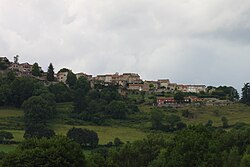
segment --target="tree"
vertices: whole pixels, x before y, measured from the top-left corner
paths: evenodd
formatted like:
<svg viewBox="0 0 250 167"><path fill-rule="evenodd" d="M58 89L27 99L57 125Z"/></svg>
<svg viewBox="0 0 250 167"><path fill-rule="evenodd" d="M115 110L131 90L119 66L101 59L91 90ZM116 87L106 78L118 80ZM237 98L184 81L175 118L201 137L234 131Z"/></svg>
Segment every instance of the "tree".
<svg viewBox="0 0 250 167"><path fill-rule="evenodd" d="M152 129L158 130L162 130L163 129L163 125L162 123L164 116L162 112L161 111L161 110L154 109L153 111L152 109L151 116Z"/></svg>
<svg viewBox="0 0 250 167"><path fill-rule="evenodd" d="M87 99L86 98L85 91L81 89L77 89L74 93L73 103L74 107L74 111L77 113L80 113L86 110L88 105Z"/></svg>
<svg viewBox="0 0 250 167"><path fill-rule="evenodd" d="M88 94L89 98L93 100L99 99L100 97L100 92L98 90L94 89L93 89L89 91Z"/></svg>
<svg viewBox="0 0 250 167"><path fill-rule="evenodd" d="M8 167L20 167L27 166L25 167L42 166L54 166L77 167L84 167L86 162L85 157L81 148L78 144L73 141L61 136L57 136L50 139L46 139L44 138L40 139L34 138L26 140L19 145L15 151L10 153L4 158L3 162L3 166Z"/></svg>
<svg viewBox="0 0 250 167"><path fill-rule="evenodd" d="M224 151L223 162L223 167L239 167L240 162L241 158L240 153L239 155L239 151L237 147L232 147L229 153L225 152Z"/></svg>
<svg viewBox="0 0 250 167"><path fill-rule="evenodd" d="M34 81L36 80L30 78L26 78L22 77L23 78L17 78L9 85L11 85L12 95L12 102L16 107L20 107L25 100L26 100L33 95L34 90L36 89L36 85L37 81Z"/></svg>
<svg viewBox="0 0 250 167"><path fill-rule="evenodd" d="M114 100L120 100L121 98L120 94L118 92L117 87L113 86L109 86L101 90L100 94L100 98L108 102L109 103Z"/></svg>
<svg viewBox="0 0 250 167"><path fill-rule="evenodd" d="M213 121L212 120L208 120L206 124L205 125L205 126L210 127L212 127L213 123Z"/></svg>
<svg viewBox="0 0 250 167"><path fill-rule="evenodd" d="M12 71L11 71L7 73L7 79L11 82L15 80L16 76L16 74Z"/></svg>
<svg viewBox="0 0 250 167"><path fill-rule="evenodd" d="M23 103L22 107L24 110L25 131L24 137L26 138L35 137L41 138L42 137L49 137L54 136L55 133L51 130L47 128L46 124L49 119L51 118L54 113L55 109L55 104L47 101L43 98L40 96L34 96L30 98Z"/></svg>
<svg viewBox="0 0 250 167"><path fill-rule="evenodd" d="M81 76L81 77L78 78L76 82L75 88L78 89L82 89L85 93L86 95L87 93L90 89L90 84L86 78Z"/></svg>
<svg viewBox="0 0 250 167"><path fill-rule="evenodd" d="M128 109L126 103L122 101L117 101L115 100L113 101L108 105L106 109L106 113L112 117L112 118L117 119L122 119L126 118L126 113L127 115Z"/></svg>
<svg viewBox="0 0 250 167"><path fill-rule="evenodd" d="M162 167L160 166L169 167L179 166L184 167L193 167L198 166L207 167L222 166L222 162L219 149L219 144L214 137L211 130L201 125L196 126L190 126L184 130L180 131L174 136L172 140L169 141L168 146L163 149L158 157L151 165L153 167Z"/></svg>
<svg viewBox="0 0 250 167"><path fill-rule="evenodd" d="M178 115L170 114L172 115L167 115L166 120L166 124L164 128L164 130L169 132L177 130L180 130L186 127L186 124L182 122L181 123L181 119Z"/></svg>
<svg viewBox="0 0 250 167"><path fill-rule="evenodd" d="M242 95L241 102L245 104L250 105L250 87L249 83L245 83L243 88L242 89Z"/></svg>
<svg viewBox="0 0 250 167"><path fill-rule="evenodd" d="M54 136L55 136L55 132L51 129L47 128L45 125L41 124L34 124L36 125L28 126L27 126L25 130L24 137L25 139L30 138L36 137L37 138L44 138L42 137L50 138Z"/></svg>
<svg viewBox="0 0 250 167"><path fill-rule="evenodd" d="M55 98L56 102L67 102L72 101L72 93L71 93L69 88L64 84L60 82L61 83L51 84L49 87L49 91L55 95Z"/></svg>
<svg viewBox="0 0 250 167"><path fill-rule="evenodd" d="M250 165L250 154L245 154L242 158L241 160L240 167L249 167Z"/></svg>
<svg viewBox="0 0 250 167"><path fill-rule="evenodd" d="M41 76L41 71L39 66L38 63L34 63L32 67L32 71L31 72L33 76Z"/></svg>
<svg viewBox="0 0 250 167"><path fill-rule="evenodd" d="M68 138L73 140L81 145L81 146L94 148L97 147L99 140L97 133L91 130L79 128L72 127L74 128L72 128L67 132L67 136Z"/></svg>
<svg viewBox="0 0 250 167"><path fill-rule="evenodd" d="M120 139L116 137L114 140L114 144L115 146L119 146L124 143L120 140Z"/></svg>
<svg viewBox="0 0 250 167"><path fill-rule="evenodd" d="M106 160L104 156L99 153L93 152L89 155L91 156L86 157L87 159L87 160L88 165L86 166L93 167L106 167L108 166Z"/></svg>
<svg viewBox="0 0 250 167"><path fill-rule="evenodd" d="M67 76L66 85L67 83L70 88L74 88L74 87L76 84L77 80L76 76L73 72L69 70Z"/></svg>
<svg viewBox="0 0 250 167"><path fill-rule="evenodd" d="M194 116L194 114L188 110L183 110L182 112L182 116L186 118L193 118Z"/></svg>
<svg viewBox="0 0 250 167"><path fill-rule="evenodd" d="M229 125L228 124L228 120L224 115L221 119L223 126L222 124L223 128L227 128Z"/></svg>
<svg viewBox="0 0 250 167"><path fill-rule="evenodd" d="M18 64L19 59L19 55L15 55L17 56L14 56L14 63L17 64Z"/></svg>
<svg viewBox="0 0 250 167"><path fill-rule="evenodd" d="M150 90L153 90L155 88L154 84L150 83L149 86Z"/></svg>
<svg viewBox="0 0 250 167"><path fill-rule="evenodd" d="M166 142L162 135L158 134L152 134L154 135L149 135L144 139L140 141L133 142L132 144L129 143L124 145L116 151L111 151L110 154L111 154L109 158L108 159L114 166L125 167L145 167L159 155L161 149L162 149L166 146Z"/></svg>
<svg viewBox="0 0 250 167"><path fill-rule="evenodd" d="M48 101L47 101L43 98L40 96L34 96L30 98L23 103L22 107L24 110L24 118L26 123L30 124L45 123L50 118L53 113L55 109L55 106L50 106Z"/></svg>
<svg viewBox="0 0 250 167"><path fill-rule="evenodd" d="M88 105L88 104L86 96L88 92L90 89L90 85L88 81L84 77L80 77L76 82L76 83L74 87L75 91L74 89L74 100L73 98L74 106L74 111L79 113L80 112L85 111Z"/></svg>
<svg viewBox="0 0 250 167"><path fill-rule="evenodd" d="M0 106L5 106L11 104L12 99L11 97L12 93L10 85L6 84L2 84L1 86L0 84Z"/></svg>
<svg viewBox="0 0 250 167"><path fill-rule="evenodd" d="M48 67L47 74L47 80L50 81L54 81L55 77L54 79L54 68L51 62Z"/></svg>
<svg viewBox="0 0 250 167"><path fill-rule="evenodd" d="M4 131L0 131L0 140L1 144L2 142L10 140L14 138L12 133L10 132Z"/></svg>
<svg viewBox="0 0 250 167"><path fill-rule="evenodd" d="M174 99L175 99L177 103L182 103L184 100L184 96L182 92L179 92L175 94Z"/></svg>

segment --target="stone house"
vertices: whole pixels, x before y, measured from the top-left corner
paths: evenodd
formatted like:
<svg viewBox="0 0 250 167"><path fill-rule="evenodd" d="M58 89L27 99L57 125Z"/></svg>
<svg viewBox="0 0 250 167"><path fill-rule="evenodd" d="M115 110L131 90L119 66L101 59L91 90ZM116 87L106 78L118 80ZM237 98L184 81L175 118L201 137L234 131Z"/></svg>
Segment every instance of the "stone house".
<svg viewBox="0 0 250 167"><path fill-rule="evenodd" d="M127 81L127 83L133 83L137 84L142 83L142 80L141 80L139 75L135 73L123 73L121 76L124 81Z"/></svg>
<svg viewBox="0 0 250 167"><path fill-rule="evenodd" d="M77 73L76 76L77 80L78 79L81 77L83 77L87 79L87 80L91 80L92 79L92 75L89 75L85 73Z"/></svg>
<svg viewBox="0 0 250 167"><path fill-rule="evenodd" d="M169 90L172 92L176 91L177 89L177 84L175 83L170 83L167 88Z"/></svg>
<svg viewBox="0 0 250 167"><path fill-rule="evenodd" d="M176 89L177 87L177 91L183 92L187 92L188 87L189 86L185 85L179 84L181 85L177 85Z"/></svg>
<svg viewBox="0 0 250 167"><path fill-rule="evenodd" d="M206 92L206 86L204 85L187 85L187 92L196 93Z"/></svg>
<svg viewBox="0 0 250 167"><path fill-rule="evenodd" d="M142 91L144 86L144 84L129 84L127 89L129 90L133 90Z"/></svg>
<svg viewBox="0 0 250 167"><path fill-rule="evenodd" d="M0 62L10 63L8 62L10 62L7 57L0 57Z"/></svg>
<svg viewBox="0 0 250 167"><path fill-rule="evenodd" d="M66 83L68 73L68 71L63 72L59 71L57 74L57 78L58 82L63 82L65 85Z"/></svg>
<svg viewBox="0 0 250 167"><path fill-rule="evenodd" d="M9 68L10 70L17 71L23 73L31 73L32 71L32 69L33 65L31 65L28 63L20 63L22 64L16 63L11 63L11 64Z"/></svg>
<svg viewBox="0 0 250 167"><path fill-rule="evenodd" d="M158 82L160 83L160 87L163 88L163 87L167 88L170 83L169 79L159 79Z"/></svg>
<svg viewBox="0 0 250 167"><path fill-rule="evenodd" d="M157 81L145 81L144 83L148 84L150 89L152 90L156 90L160 88L160 83Z"/></svg>

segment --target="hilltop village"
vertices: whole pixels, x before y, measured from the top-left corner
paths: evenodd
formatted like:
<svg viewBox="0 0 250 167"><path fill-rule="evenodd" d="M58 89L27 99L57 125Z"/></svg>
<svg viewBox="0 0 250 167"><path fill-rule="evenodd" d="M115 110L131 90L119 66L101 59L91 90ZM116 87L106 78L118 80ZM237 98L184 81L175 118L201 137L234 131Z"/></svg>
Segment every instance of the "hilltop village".
<svg viewBox="0 0 250 167"><path fill-rule="evenodd" d="M214 161L218 163L214 166L222 166L223 161L227 161L232 152L228 148L247 150L247 145L242 149L242 143L249 140L249 129L250 115L249 111L250 97L249 83L245 84L241 101L237 102L239 98L237 92L233 87L223 86L216 87L201 85L186 85L173 83L168 79L160 79L156 81L149 81L141 79L140 75L135 73L118 73L93 76L85 73L73 73L71 69L62 68L56 74L51 62L45 73L38 63L19 63L17 55L12 63L7 57L0 57L0 156L0 166L18 166L25 164L33 166L118 166L126 167L130 166L135 167L148 166L152 162L168 162L170 155L173 160L181 156L187 147L191 149L185 152L193 155L197 152L204 154L205 160L210 158L212 154L219 158L203 164L210 164ZM75 165L71 165L79 156L86 160L86 165L81 162ZM161 164L151 166L178 166L179 162L175 164L171 162L167 165ZM135 155L140 155L140 163L134 160ZM238 144L240 139L240 146L236 148L234 143ZM206 147L212 142L211 148ZM186 157L182 164L188 161ZM172 147L177 145L183 148ZM153 157L149 163L149 157ZM10 147L14 151L9 151ZM236 139L234 141L227 139ZM129 159L125 157L134 157Z"/></svg>
<svg viewBox="0 0 250 167"><path fill-rule="evenodd" d="M14 57L14 61L12 62L6 57L0 57L0 74L4 74L10 71L13 71L17 77L32 77L37 79L45 84L52 84L56 83L61 82L67 85L67 79L70 72L75 75L77 79L81 77L85 78L89 81L92 88L97 84L104 86L114 85L118 87L118 90L121 95L125 95L129 93L136 93L142 92L146 94L154 94L158 95L156 101L156 105L161 106L178 106L180 105L175 95L179 93L183 93L183 97L180 103L187 103L185 104L196 103L210 105L227 105L231 103L236 99L221 98L214 96L207 96L216 92L216 87L209 86L203 85L198 85L192 84L192 85L172 83L169 79L160 79L156 81L150 81L142 79L139 74L135 73L126 73L120 74L118 73L93 76L82 72L74 74L71 70L64 68L53 74L54 75L53 80L48 81L48 72L44 72L41 67L39 67L37 63L32 64L26 63L19 63L19 57L18 55ZM39 71L39 75L34 75L33 70L34 72L35 66ZM235 89L231 88L233 93L237 93Z"/></svg>

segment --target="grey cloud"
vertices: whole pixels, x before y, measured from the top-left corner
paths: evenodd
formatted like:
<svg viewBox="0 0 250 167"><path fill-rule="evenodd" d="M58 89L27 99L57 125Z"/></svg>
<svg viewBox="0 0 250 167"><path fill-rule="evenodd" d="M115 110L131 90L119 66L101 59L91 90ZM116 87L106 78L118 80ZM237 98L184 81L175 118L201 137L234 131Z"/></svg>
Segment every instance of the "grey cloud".
<svg viewBox="0 0 250 167"><path fill-rule="evenodd" d="M57 70L65 66L76 72L82 71L94 74L121 72L138 72L145 79L170 78L173 82L188 83L201 83L211 85L230 84L239 88L247 81L246 75L240 71L247 71L247 64L250 60L248 55L250 50L249 39L250 0L235 0L181 0L177 1L165 0L107 0L103 1L93 0L85 0L63 1L54 0L16 1L0 0L0 54L11 58L16 54L20 54L20 61L39 62L45 71L51 61Z"/></svg>

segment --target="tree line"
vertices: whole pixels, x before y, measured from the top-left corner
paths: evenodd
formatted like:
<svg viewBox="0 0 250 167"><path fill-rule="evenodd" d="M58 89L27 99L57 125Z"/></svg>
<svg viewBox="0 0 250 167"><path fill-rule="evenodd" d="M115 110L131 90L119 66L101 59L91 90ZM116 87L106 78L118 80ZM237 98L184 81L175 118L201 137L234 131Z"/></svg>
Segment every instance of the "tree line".
<svg viewBox="0 0 250 167"><path fill-rule="evenodd" d="M79 144L68 138L60 136L56 136L49 139L42 138L42 139L33 138L26 140L20 144L16 151L3 156L3 166L57 166L110 167L140 167L144 166L151 167L203 167L246 167L250 166L250 138L249 140L250 130L249 126L243 125L228 131L212 127L201 125L191 125L184 129L175 133L172 137L168 137L162 134L153 134L149 135L144 139L132 143L128 143L115 147L104 147L98 148L92 151L88 155L84 155Z"/></svg>

